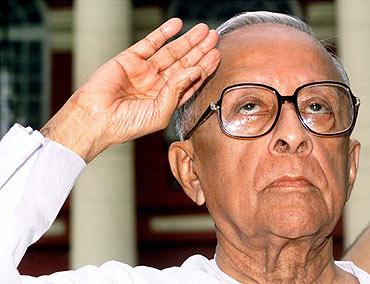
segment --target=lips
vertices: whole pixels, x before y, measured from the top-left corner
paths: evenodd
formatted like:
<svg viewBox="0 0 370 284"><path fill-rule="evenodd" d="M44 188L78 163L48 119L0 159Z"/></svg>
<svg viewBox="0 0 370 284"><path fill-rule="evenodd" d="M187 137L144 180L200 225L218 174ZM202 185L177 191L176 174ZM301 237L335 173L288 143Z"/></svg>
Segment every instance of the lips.
<svg viewBox="0 0 370 284"><path fill-rule="evenodd" d="M312 183L308 181L305 177L301 176L293 177L288 176L284 176L280 178L279 178L270 184L269 187L289 188L304 188L311 187L312 185Z"/></svg>

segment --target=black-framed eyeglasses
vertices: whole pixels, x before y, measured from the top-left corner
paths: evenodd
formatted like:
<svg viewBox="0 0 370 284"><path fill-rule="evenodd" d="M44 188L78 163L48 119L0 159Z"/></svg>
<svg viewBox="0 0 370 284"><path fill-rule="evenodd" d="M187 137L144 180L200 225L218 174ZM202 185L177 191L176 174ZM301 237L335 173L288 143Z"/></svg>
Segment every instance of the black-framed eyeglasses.
<svg viewBox="0 0 370 284"><path fill-rule="evenodd" d="M297 88L292 96L282 96L277 90L270 86L258 83L241 83L232 85L224 88L216 102L211 102L208 107L191 130L185 136L185 141L217 110L219 123L222 131L227 135L236 138L256 138L264 135L271 131L278 121L283 103L288 102L292 103L295 107L296 113L300 121L305 128L316 135L327 136L331 136L344 135L349 133L353 130L356 120L361 100L353 95L349 87L344 83L333 81L320 81L305 84Z"/></svg>

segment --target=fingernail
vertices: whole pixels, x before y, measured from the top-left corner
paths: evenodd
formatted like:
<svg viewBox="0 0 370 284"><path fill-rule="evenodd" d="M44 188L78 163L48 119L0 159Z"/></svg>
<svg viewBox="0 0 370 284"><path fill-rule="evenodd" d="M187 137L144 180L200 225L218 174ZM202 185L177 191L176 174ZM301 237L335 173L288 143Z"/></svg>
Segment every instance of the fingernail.
<svg viewBox="0 0 370 284"><path fill-rule="evenodd" d="M213 29L211 29L210 32L212 32L216 34L218 37L218 33L217 30Z"/></svg>

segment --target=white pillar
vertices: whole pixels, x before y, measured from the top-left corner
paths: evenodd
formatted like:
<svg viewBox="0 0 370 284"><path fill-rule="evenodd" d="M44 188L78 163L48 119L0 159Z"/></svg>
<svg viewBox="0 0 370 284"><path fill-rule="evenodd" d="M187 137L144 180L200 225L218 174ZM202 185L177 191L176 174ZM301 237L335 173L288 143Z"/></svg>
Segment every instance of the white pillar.
<svg viewBox="0 0 370 284"><path fill-rule="evenodd" d="M74 189L72 198L71 219L71 268L76 268L88 264L99 265L108 260L118 260L132 265L136 265L136 241L134 180L133 147L132 143L127 143L116 146L100 155L90 164L79 179ZM132 26L131 21L132 12L131 1L127 0L74 0L74 26L75 30L74 51L74 71L75 87L80 86L96 68L128 46L131 41Z"/></svg>
<svg viewBox="0 0 370 284"><path fill-rule="evenodd" d="M348 72L354 94L360 97L361 101L360 112L355 131L353 137L359 140L362 144L359 174L350 200L346 208L344 221L345 235L345 246L349 245L354 241L361 231L370 221L370 117L370 19L369 15L370 11L370 0L337 0L337 16L339 43L339 54Z"/></svg>

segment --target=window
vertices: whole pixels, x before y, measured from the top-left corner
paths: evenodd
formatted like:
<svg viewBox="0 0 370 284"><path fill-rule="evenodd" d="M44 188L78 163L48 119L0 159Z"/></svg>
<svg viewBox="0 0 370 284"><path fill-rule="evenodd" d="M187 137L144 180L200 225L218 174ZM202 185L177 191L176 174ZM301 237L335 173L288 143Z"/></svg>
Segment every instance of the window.
<svg viewBox="0 0 370 284"><path fill-rule="evenodd" d="M49 62L46 24L44 18L44 11L45 7L43 2L35 0L31 1L11 0L7 0L1 3L0 18L1 22L0 39L0 46L1 50L0 57L0 89L1 93L0 100L0 137L2 137L11 126L16 122L38 129L48 116L49 106L48 100L49 96L48 92L49 86L48 70Z"/></svg>

